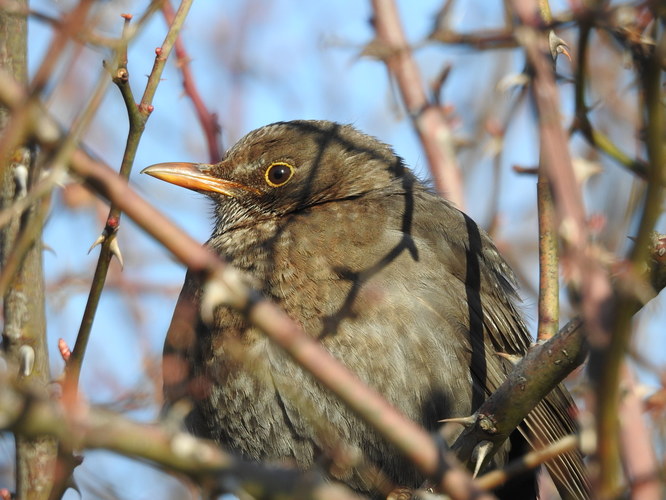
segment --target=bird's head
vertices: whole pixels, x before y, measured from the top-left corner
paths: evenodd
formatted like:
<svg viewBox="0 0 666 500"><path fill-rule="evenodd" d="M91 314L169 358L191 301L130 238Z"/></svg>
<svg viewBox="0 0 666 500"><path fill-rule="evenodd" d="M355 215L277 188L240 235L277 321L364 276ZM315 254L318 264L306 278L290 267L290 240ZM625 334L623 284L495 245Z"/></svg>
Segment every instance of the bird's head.
<svg viewBox="0 0 666 500"><path fill-rule="evenodd" d="M228 151L224 160L217 164L161 163L146 168L142 172L174 184L204 193L214 200L216 213L222 229L226 230L268 218L279 217L323 203L360 197L374 193L383 194L403 192L405 171L402 160L396 156L390 147L374 138L357 131L354 127L326 121L303 121L274 123L250 132Z"/></svg>

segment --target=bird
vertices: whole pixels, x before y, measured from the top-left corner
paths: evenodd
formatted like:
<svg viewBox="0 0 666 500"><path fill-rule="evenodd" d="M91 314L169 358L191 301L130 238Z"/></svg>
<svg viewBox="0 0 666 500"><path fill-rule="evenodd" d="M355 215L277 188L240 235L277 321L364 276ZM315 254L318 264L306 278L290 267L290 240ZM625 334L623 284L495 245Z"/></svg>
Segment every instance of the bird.
<svg viewBox="0 0 666 500"><path fill-rule="evenodd" d="M350 126L323 120L296 120L268 124L245 135L215 164L177 162L152 165L142 173L205 194L210 200L213 231L206 245L242 273L250 286L274 302L330 353L401 412L433 433L441 420L471 415L507 376L512 366L507 357L523 356L533 341L520 314L516 277L487 234L474 221L419 179L389 145ZM395 485L416 489L424 479L412 464L252 325L242 312L219 304L209 320L202 319L201 308L205 287L204 276L188 270L165 342L163 364L165 405L170 406L184 399L192 404L185 423L192 433L213 440L246 460L292 464L300 469L322 468L332 478L374 498L380 497L379 477ZM577 431L571 412L575 404L561 384L534 409L488 466L497 468L525 449L536 429L550 442ZM582 455L577 450L554 459L547 467L563 498L587 498L588 487ZM523 477L495 492L502 498L534 498L538 493L534 474ZM329 455L338 442L362 453L362 462L336 466Z"/></svg>

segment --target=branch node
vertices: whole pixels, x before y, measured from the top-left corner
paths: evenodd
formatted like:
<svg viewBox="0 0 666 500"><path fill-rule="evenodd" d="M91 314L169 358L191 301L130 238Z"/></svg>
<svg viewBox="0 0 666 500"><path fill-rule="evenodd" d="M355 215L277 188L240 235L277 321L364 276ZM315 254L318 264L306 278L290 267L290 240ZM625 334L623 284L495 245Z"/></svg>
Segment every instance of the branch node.
<svg viewBox="0 0 666 500"><path fill-rule="evenodd" d="M63 338L59 338L58 343L58 349L63 360L66 364L71 356L71 351L67 343Z"/></svg>
<svg viewBox="0 0 666 500"><path fill-rule="evenodd" d="M479 428L489 435L493 435L497 433L497 428L494 419L489 415L480 415L478 419L478 424Z"/></svg>

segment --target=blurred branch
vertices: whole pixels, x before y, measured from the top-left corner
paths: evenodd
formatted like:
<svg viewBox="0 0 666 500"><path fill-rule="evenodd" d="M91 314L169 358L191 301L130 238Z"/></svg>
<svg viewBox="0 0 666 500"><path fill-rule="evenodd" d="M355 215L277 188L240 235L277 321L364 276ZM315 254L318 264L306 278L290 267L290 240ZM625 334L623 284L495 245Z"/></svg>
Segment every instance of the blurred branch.
<svg viewBox="0 0 666 500"><path fill-rule="evenodd" d="M599 493L603 498L617 494L622 470L618 418L619 411L621 367L628 348L632 332L631 319L641 303L639 297L622 289L616 304L611 336L593 346L590 359L590 376L596 388L597 401L597 435L604 437L599 439L596 457L599 464ZM660 61L666 54L666 37L662 35L661 39L650 58L638 67L641 80L645 106L646 142L649 164L647 188L637 236L630 257L630 276L640 276L650 257L649 244L654 239L653 229L662 211L664 172L666 165L666 156L664 152L664 118L661 92L662 80Z"/></svg>
<svg viewBox="0 0 666 500"><path fill-rule="evenodd" d="M646 425L635 425L644 420L644 409L643 400L637 394L637 385L630 368L624 363L622 369L622 387L624 391L618 414L619 418L624 470L630 490L630 498L638 500L659 500L664 498L665 490L659 476L660 465L653 447L654 439Z"/></svg>
<svg viewBox="0 0 666 500"><path fill-rule="evenodd" d="M451 45L466 45L478 50L509 48L513 48L518 46L513 33L505 30L484 31L471 34L461 33L454 31L449 28L443 28L439 26L428 36L429 40Z"/></svg>
<svg viewBox="0 0 666 500"><path fill-rule="evenodd" d="M69 39L79 26L84 25L84 20L93 0L83 0L67 14L63 21L62 29L56 32L48 49L35 73L28 93L24 98L24 102L13 105L13 111L0 139L0 167L3 171L8 168L10 159L18 147L26 142L26 138L29 132L30 122L39 98L40 92L46 85L62 52L66 47ZM9 16L5 19L13 19L26 22L25 18L17 16ZM15 54L14 50L8 53Z"/></svg>
<svg viewBox="0 0 666 500"><path fill-rule="evenodd" d="M16 16L29 17L50 25L56 31L62 30L66 25L66 21L60 18L54 17L37 10L29 8L29 6L18 0L0 0L0 8L9 14ZM70 35L80 43L89 45L108 48L116 51L125 41L119 39L114 37L108 37L95 32L91 26L83 25ZM151 0L150 5L136 25L143 26L143 21L159 7L163 0ZM138 34L138 30L132 32L127 39L132 39Z"/></svg>
<svg viewBox="0 0 666 500"><path fill-rule="evenodd" d="M26 203L27 212L12 212L0 234L0 267L2 271L2 348L12 365L21 384L34 384L41 394L46 394L50 377L47 345L42 258L41 230L48 208L48 203ZM15 201L26 198L31 187L39 177L40 172L36 160L36 152L26 139L25 119L28 111L17 119L10 106L2 106L0 111L0 206L3 212L10 210ZM41 500L47 497L52 480L55 461L56 443L52 438L41 436L27 438L17 435L15 441L15 457L16 461L15 488L19 497ZM15 16L2 9L0 13L0 69L21 91L28 82L27 54L27 19L22 16ZM21 104L30 100L23 91ZM63 46L66 35L62 34Z"/></svg>
<svg viewBox="0 0 666 500"><path fill-rule="evenodd" d="M464 209L464 194L460 170L457 163L452 132L440 108L429 103L419 72L404 35L394 0L373 0L374 22L376 33L376 40L363 50L365 55L373 55L382 59L397 82L406 108L425 151L436 190L460 209Z"/></svg>
<svg viewBox="0 0 666 500"><path fill-rule="evenodd" d="M577 59L575 78L575 121L571 127L572 131L576 130L580 131L585 139L593 146L641 178L647 178L648 172L648 165L640 159L632 159L618 148L607 135L592 126L588 116L588 107L585 101L585 94L587 83L587 64L589 37L592 26L591 15L582 16L579 25L579 33Z"/></svg>
<svg viewBox="0 0 666 500"><path fill-rule="evenodd" d="M502 469L492 471L476 479L476 483L480 486L488 489L495 488L502 485L512 478L517 476L528 470L533 469L560 455L577 449L580 445L578 436L569 435L553 443L545 448L533 451L509 463Z"/></svg>
<svg viewBox="0 0 666 500"><path fill-rule="evenodd" d="M26 227L31 229L22 235L22 239L30 235L32 237L15 246L0 276L0 293L3 294L24 255L32 245L35 239L40 239L43 225L45 221L50 203L49 195L55 184L64 177L69 158L74 150L78 145L80 138L94 117L104 97L109 81L108 77L103 73L98 81L96 87L81 114L75 121L67 135L53 154L42 163L50 165L48 172L40 175L40 179L26 194L0 213L0 221L9 221L13 217L19 216L35 202L39 203L40 210L35 214L27 215L32 218Z"/></svg>
<svg viewBox="0 0 666 500"><path fill-rule="evenodd" d="M223 451L215 443L194 437L183 432L170 430L165 426L139 424L113 412L90 406L80 400L64 406L41 394L16 385L5 372L0 377L0 418L4 429L10 429L21 437L34 438L42 436L53 436L70 449L105 449L127 456L148 460L157 465L189 476L211 493L233 493L243 498L250 494L253 498L275 499L286 498L355 499L361 498L339 483L330 483L315 472L302 472L291 469L265 466L241 461Z"/></svg>
<svg viewBox="0 0 666 500"><path fill-rule="evenodd" d="M183 86L185 93L191 100L196 112L197 116L205 135L208 147L210 163L218 163L222 158L222 154L219 143L221 128L216 113L209 112L197 89L194 77L190 67L190 59L185 49L181 35L176 40L175 49L177 65L182 75L183 82ZM162 11L167 23L172 24L174 17L174 12L170 0L165 0L162 5Z"/></svg>

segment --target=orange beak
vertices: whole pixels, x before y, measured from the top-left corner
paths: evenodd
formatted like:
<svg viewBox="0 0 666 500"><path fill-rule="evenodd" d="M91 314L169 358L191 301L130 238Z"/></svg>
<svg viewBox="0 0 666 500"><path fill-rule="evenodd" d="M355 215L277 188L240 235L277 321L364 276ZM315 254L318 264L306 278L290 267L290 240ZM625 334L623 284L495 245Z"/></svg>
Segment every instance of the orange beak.
<svg viewBox="0 0 666 500"><path fill-rule="evenodd" d="M164 181L189 189L201 192L208 193L214 192L222 194L226 196L235 197L239 194L239 190L252 192L259 195L259 191L246 185L216 177L209 174L212 165L208 164L200 164L180 162L170 162L152 165L142 170L141 174L147 174Z"/></svg>

